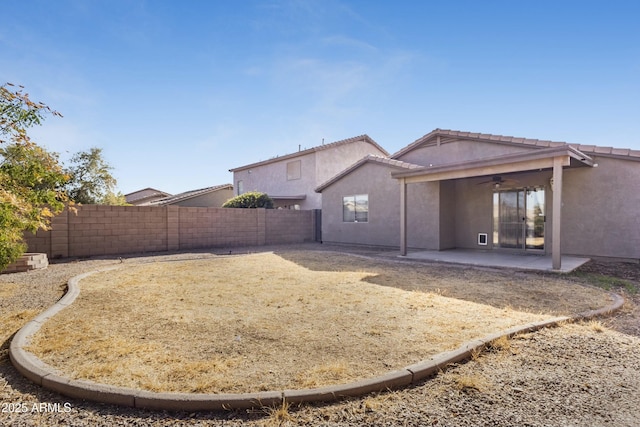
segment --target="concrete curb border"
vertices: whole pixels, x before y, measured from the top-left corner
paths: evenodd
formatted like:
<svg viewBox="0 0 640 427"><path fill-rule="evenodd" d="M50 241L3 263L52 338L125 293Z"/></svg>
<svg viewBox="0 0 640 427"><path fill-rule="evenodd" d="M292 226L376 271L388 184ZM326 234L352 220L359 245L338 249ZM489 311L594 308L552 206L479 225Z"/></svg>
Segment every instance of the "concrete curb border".
<svg viewBox="0 0 640 427"><path fill-rule="evenodd" d="M611 292L612 304L606 307L582 313L572 317L557 317L543 321L518 326L465 343L456 350L445 352L401 369L367 379L349 383L310 389L271 391L255 393L221 394L161 393L107 385L90 381L70 379L26 350L31 338L47 320L74 302L80 292L79 282L90 275L120 267L107 267L73 277L68 283L68 291L58 302L29 322L16 333L10 345L9 353L12 364L20 373L35 384L69 397L103 403L152 410L181 411L205 411L239 409L276 406L282 403L325 402L403 387L417 384L445 369L448 365L465 361L486 348L495 340L558 325L564 322L586 320L609 315L620 309L624 303L624 298Z"/></svg>

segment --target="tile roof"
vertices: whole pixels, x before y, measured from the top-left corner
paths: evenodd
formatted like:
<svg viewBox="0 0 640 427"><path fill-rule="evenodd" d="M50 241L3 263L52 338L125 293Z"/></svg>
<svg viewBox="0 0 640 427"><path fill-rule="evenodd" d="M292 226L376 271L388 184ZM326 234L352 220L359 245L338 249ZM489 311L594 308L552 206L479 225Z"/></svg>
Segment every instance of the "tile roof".
<svg viewBox="0 0 640 427"><path fill-rule="evenodd" d="M381 156L369 154L328 180L315 189L316 192L321 192L326 188L366 163L375 163L390 166L402 170L408 171L422 168L422 166Z"/></svg>
<svg viewBox="0 0 640 427"><path fill-rule="evenodd" d="M439 137L461 139L466 139L489 142L513 145L523 145L538 148L543 148L563 146L570 146L586 154L593 153L601 156L623 158L640 161L640 150L623 149L610 147L605 147L590 145L572 144L564 142L552 141L509 136L448 130L438 128L418 139L391 156L392 159L399 157L423 145L433 139Z"/></svg>
<svg viewBox="0 0 640 427"><path fill-rule="evenodd" d="M224 189L233 189L233 184L222 184L224 185L213 186L195 190L188 191L175 195L151 202L148 204L161 206L173 204L181 201L216 191Z"/></svg>
<svg viewBox="0 0 640 427"><path fill-rule="evenodd" d="M172 195L163 191L148 187L143 189L132 192L125 195L126 200L130 203L136 201L160 196L165 197ZM146 192L152 192L150 193L145 193Z"/></svg>
<svg viewBox="0 0 640 427"><path fill-rule="evenodd" d="M264 161L261 161L231 169L228 171L233 172L238 171L279 161L293 158L315 152L334 148L339 146L361 141L367 142L375 147L386 155L390 154L376 142L366 134L334 142L302 150L297 152L275 157Z"/></svg>
<svg viewBox="0 0 640 427"><path fill-rule="evenodd" d="M537 150L529 150L509 153L495 156L455 162L447 164L424 166L410 170L397 171L392 173L393 178L403 178L433 176L440 175L436 180L443 180L442 175L446 173L447 179L464 178L487 175L487 167L502 167L507 166L509 170L505 170L501 173L519 172L538 169L544 163L553 166L553 159L559 155L568 156L570 162L567 167L593 166L593 159L569 145L558 146L542 148Z"/></svg>

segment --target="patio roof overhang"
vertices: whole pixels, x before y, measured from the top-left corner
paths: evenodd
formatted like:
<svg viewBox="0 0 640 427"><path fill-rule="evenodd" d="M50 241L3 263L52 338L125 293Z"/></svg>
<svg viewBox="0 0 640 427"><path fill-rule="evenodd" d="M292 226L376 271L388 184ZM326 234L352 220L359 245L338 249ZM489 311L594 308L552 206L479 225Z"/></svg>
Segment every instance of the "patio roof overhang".
<svg viewBox="0 0 640 427"><path fill-rule="evenodd" d="M594 166L593 159L581 152L569 146L562 146L511 154L468 161L419 168L408 171L398 171L391 174L393 178L402 179L407 184L411 183L446 180L518 172L547 169L552 169L555 162L559 162L564 167Z"/></svg>
<svg viewBox="0 0 640 427"><path fill-rule="evenodd" d="M269 195L270 198L274 200L281 200L285 201L289 200L294 201L300 200L304 200L306 199L306 195L302 194L303 195Z"/></svg>
<svg viewBox="0 0 640 427"><path fill-rule="evenodd" d="M407 187L409 183L428 182L519 172L549 169L553 170L553 191L552 236L552 261L553 269L561 270L561 218L563 169L568 167L595 166L593 159L571 146L561 146L516 153L462 162L418 168L407 171L392 172L391 176L400 182L400 252L403 256L407 254L407 200L408 196Z"/></svg>

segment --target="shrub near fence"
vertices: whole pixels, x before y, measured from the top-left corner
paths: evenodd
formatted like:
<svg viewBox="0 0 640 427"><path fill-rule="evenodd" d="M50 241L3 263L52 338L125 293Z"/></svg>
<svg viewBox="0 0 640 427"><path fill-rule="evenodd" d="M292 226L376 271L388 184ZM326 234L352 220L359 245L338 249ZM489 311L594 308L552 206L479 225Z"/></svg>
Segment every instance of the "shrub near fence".
<svg viewBox="0 0 640 427"><path fill-rule="evenodd" d="M48 231L39 231L34 235L28 232L25 237L30 252L45 252L50 258L114 255L130 253L172 251L214 247L253 246L273 244L306 242L314 240L314 211L301 211L254 209L208 208L166 206L160 207L84 205L77 207L77 214L66 211L52 219L52 229Z"/></svg>

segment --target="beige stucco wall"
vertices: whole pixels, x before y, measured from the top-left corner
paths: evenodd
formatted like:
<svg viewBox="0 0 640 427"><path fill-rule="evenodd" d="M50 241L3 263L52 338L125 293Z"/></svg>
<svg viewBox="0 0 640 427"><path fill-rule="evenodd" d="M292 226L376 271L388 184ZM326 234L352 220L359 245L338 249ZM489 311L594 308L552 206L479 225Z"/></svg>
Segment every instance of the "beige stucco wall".
<svg viewBox="0 0 640 427"><path fill-rule="evenodd" d="M455 248L456 246L456 212L455 181L449 180L440 182L440 186L439 198L440 202L438 216L439 214L439 245L436 249L441 250Z"/></svg>
<svg viewBox="0 0 640 427"><path fill-rule="evenodd" d="M397 182L390 177L391 168L383 165L367 163L335 183L324 189L322 193L322 238L323 242L340 243L347 243L382 246L399 246L399 215L400 191ZM358 194L368 194L369 200L369 221L356 223L343 222L343 197Z"/></svg>
<svg viewBox="0 0 640 427"><path fill-rule="evenodd" d="M342 144L330 149L320 150L316 151L316 173L317 185L322 184L363 158L369 154L385 156L385 154L374 146L364 141L357 141L346 144Z"/></svg>
<svg viewBox="0 0 640 427"><path fill-rule="evenodd" d="M474 141L462 140L443 142L440 146L434 145L428 145L411 151L399 157L398 160L425 166L432 164L433 166L461 162L483 158L493 157L506 154L530 151L532 147Z"/></svg>
<svg viewBox="0 0 640 427"><path fill-rule="evenodd" d="M322 240L331 243L342 243L392 247L400 247L400 186L397 180L390 178L391 171L399 170L388 165L368 162L322 191ZM408 245L413 248L436 248L438 239L438 227L437 216L439 183L424 183L409 187L408 225L411 231L408 235ZM357 223L343 222L343 213L342 209L343 197L357 194L367 194L369 199L369 221L365 223Z"/></svg>
<svg viewBox="0 0 640 427"><path fill-rule="evenodd" d="M243 181L244 192L255 191L266 193L271 196L301 195L306 194L306 199L300 202L290 202L300 204L300 208L304 210L320 208L321 202L321 196L313 191L317 185L316 170L316 158L314 152L279 161L274 161L268 164L262 165L239 171L234 172L234 185L237 193L239 180ZM287 180L287 163L300 160L301 179Z"/></svg>
<svg viewBox="0 0 640 427"><path fill-rule="evenodd" d="M440 226L442 219L439 214L440 210L440 200L442 193L440 182L423 182L409 185L407 189L407 243L409 248L417 248L435 250L440 249ZM399 183L395 180L399 190ZM398 227L398 234L401 232Z"/></svg>
<svg viewBox="0 0 640 427"><path fill-rule="evenodd" d="M272 196L289 196L306 195L306 199L302 201L283 201L275 206L299 204L301 210L320 209L322 204L322 195L314 191L317 187L369 154L384 154L374 146L364 141L356 141L345 144L340 144L332 148L322 149L280 160L276 159L266 164L234 172L234 185L237 193L239 180L243 181L244 191L257 191L264 192ZM287 163L301 161L301 179L287 180Z"/></svg>
<svg viewBox="0 0 640 427"><path fill-rule="evenodd" d="M602 157L595 157L598 167L565 170L564 181L562 220L562 253L591 256L625 258L640 260L640 162Z"/></svg>

